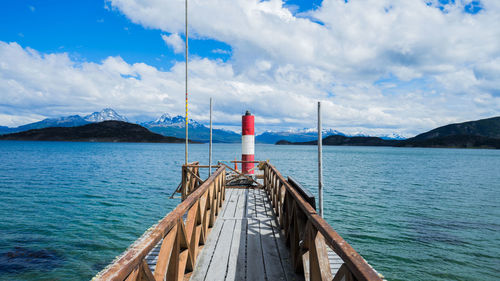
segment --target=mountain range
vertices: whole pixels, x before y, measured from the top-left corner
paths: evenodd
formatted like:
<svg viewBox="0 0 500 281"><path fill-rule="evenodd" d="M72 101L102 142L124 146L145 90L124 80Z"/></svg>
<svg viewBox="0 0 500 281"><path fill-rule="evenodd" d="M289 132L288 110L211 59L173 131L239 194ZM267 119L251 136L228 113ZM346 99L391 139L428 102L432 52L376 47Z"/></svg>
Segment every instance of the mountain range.
<svg viewBox="0 0 500 281"><path fill-rule="evenodd" d="M446 125L418 135L412 138L401 140L388 140L376 137L349 137L341 135L333 135L323 138L322 143L324 145L353 146L382 146L405 147L437 147L460 148L491 148L500 149L500 116L491 118ZM275 144L284 145L316 145L318 141L298 142L290 142L286 140L280 140Z"/></svg>
<svg viewBox="0 0 500 281"><path fill-rule="evenodd" d="M375 137L360 134L354 135L348 135L333 129L323 130L324 145L366 145L399 146L448 147L496 147L496 143L500 138L500 116L486 119L446 125L429 131L411 138L406 139L402 136L392 135ZM9 134L51 127L75 127L109 120L128 122L128 119L110 108L106 108L101 111L84 116L75 115L57 118L50 118L13 128L0 126L0 135ZM318 132L314 129L304 129L284 131L280 132L267 131L256 136L256 143L303 144L315 144ZM185 118L179 115L175 116L164 114L154 121L138 123L154 133L169 137L184 138L185 130ZM209 139L209 128L195 120L189 119L189 139L207 143ZM236 143L241 142L241 134L232 131L220 129L213 129L213 142Z"/></svg>
<svg viewBox="0 0 500 281"><path fill-rule="evenodd" d="M50 127L74 127L98 122L114 120L128 122L127 118L119 114L114 110L110 108L106 108L101 111L84 116L75 115L57 118L49 118L36 122L13 128L0 126L0 135ZM147 128L151 131L165 136L169 136L181 138L185 138L185 118L179 115L173 116L166 113L153 121L139 123L139 125ZM300 142L311 141L317 138L317 131L314 129L306 129L284 131L280 132L268 131L256 136L256 143L262 143L273 144L280 140L284 139L291 142ZM209 141L210 131L208 127L192 119L189 119L189 139L205 142ZM232 131L220 129L213 129L213 142L224 143L237 143L241 142L241 134ZM323 136L338 135L349 136L341 132L331 129L323 130ZM382 136L382 138L393 139L401 139L401 136L396 135L392 136Z"/></svg>
<svg viewBox="0 0 500 281"><path fill-rule="evenodd" d="M4 126L0 127L0 135L5 134L21 132L30 130L35 129L40 129L50 127L73 127L99 122L113 120L117 121L121 121L128 122L127 118L120 115L110 108L106 108L99 112L95 112L86 116L82 117L78 115L73 115L64 117L56 118L48 118L37 122L31 123L17 127L13 128L5 127Z"/></svg>
<svg viewBox="0 0 500 281"><path fill-rule="evenodd" d="M179 115L177 116L172 116L168 114L164 114L154 121L139 123L143 126L156 133L167 136L171 136L181 138L185 138L185 118ZM203 142L208 142L210 135L210 128L192 119L189 119L188 127L189 131L188 135L189 139L197 140ZM212 129L212 138L213 142L224 143L234 143L241 142L241 135L232 131L219 129Z"/></svg>
<svg viewBox="0 0 500 281"><path fill-rule="evenodd" d="M304 142L311 141L317 139L318 134L317 130L305 129L301 129L299 130L293 130L285 131L281 132L267 131L259 135L257 135L255 141L258 143L275 143L281 140L286 140L292 142ZM336 130L331 129L327 129L322 131L323 136L337 135L341 135L346 136L343 133Z"/></svg>
<svg viewBox="0 0 500 281"><path fill-rule="evenodd" d="M160 143L183 143L184 139L169 137L154 133L147 129L139 125L121 121L101 121L103 122L91 123L82 126L68 127L50 127L39 129L33 129L21 132L1 135L0 140L19 140L42 141L64 141L87 142L137 142Z"/></svg>

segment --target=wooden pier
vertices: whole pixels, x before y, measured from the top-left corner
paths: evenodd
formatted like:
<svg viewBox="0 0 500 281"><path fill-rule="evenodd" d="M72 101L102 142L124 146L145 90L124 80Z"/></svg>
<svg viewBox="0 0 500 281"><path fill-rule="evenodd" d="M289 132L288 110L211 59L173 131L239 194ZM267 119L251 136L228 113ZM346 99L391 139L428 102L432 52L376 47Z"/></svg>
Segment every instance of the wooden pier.
<svg viewBox="0 0 500 281"><path fill-rule="evenodd" d="M284 179L274 166L266 162L257 162L263 173L260 180L256 180L240 173L227 165L220 163L217 170L204 181L199 177L199 169L205 167L194 163L183 166L182 182L178 191L182 196L183 202L163 219L140 238L120 257L96 276L95 280L291 280L383 280L381 276L344 240L319 216L300 191ZM243 179L250 183L246 186L230 187L237 178Z"/></svg>

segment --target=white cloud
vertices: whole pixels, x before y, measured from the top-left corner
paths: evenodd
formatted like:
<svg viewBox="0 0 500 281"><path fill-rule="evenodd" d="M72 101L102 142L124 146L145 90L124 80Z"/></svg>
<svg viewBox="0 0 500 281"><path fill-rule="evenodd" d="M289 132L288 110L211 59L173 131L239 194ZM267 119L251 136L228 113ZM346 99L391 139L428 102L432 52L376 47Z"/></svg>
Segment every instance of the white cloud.
<svg viewBox="0 0 500 281"><path fill-rule="evenodd" d="M161 36L165 43L172 48L174 52L178 54L184 52L184 48L185 44L183 39L176 33L172 33L171 35L162 34Z"/></svg>
<svg viewBox="0 0 500 281"><path fill-rule="evenodd" d="M302 89L301 96L307 100L325 99L333 104L340 104L346 112L352 112L353 123L367 113L377 116L382 111L365 108L379 107L392 114L366 125L386 126L381 120L408 120L420 124L427 121L426 128L452 121L478 118L499 112L497 80L489 78L499 64L500 52L500 29L494 27L500 22L500 3L494 0L481 0L483 11L474 15L464 13L463 8L471 1L463 1L443 6L437 1L429 5L429 1L366 0L362 1L324 0L319 8L296 17L280 0L262 1L239 0L222 3L215 1L193 1L190 6L190 29L194 36L219 40L231 46L233 54L231 63L236 74L269 85L279 86L281 91ZM148 27L159 28L167 32L183 32L183 1L163 1L110 0L113 5L133 21ZM396 81L389 81L397 87L387 94L383 86L374 84L377 80L392 75ZM483 108L475 107L474 100L488 101L489 107ZM428 82L405 86L416 79ZM481 69L488 69L488 75L476 76L482 74ZM339 85L347 86L338 92ZM397 110L402 106L407 110Z"/></svg>
<svg viewBox="0 0 500 281"><path fill-rule="evenodd" d="M116 109L133 120L135 116L147 114L155 118L162 113L182 114L184 106L184 65L181 61L165 72L143 63L129 64L119 57L110 57L99 63L78 63L70 59L65 53L55 54L43 54L28 48L24 49L16 43L2 43L0 45L0 90L2 98L0 125L17 125L45 117L61 116L80 113L85 114L99 109L105 105ZM305 72L291 65L280 67L271 82L249 75L237 74L230 63L205 59L193 59L190 64L190 113L193 118L207 121L208 97L214 97L216 104L214 118L223 124L239 124L243 112L248 109L256 113L260 130L293 126L304 127L315 127L316 96L321 98L330 78L328 74L315 71ZM409 134L455 120L440 111L444 104L462 114L467 114L460 106L464 105L473 112L481 112L485 103L490 104L495 101L490 95L476 95L475 102L465 95L457 100L448 100L445 94L404 93L390 97L383 95L380 89L370 84L352 86L337 85L332 88L336 99L323 98L324 125L350 132L357 131L390 133L395 132ZM500 106L496 98L496 108Z"/></svg>
<svg viewBox="0 0 500 281"><path fill-rule="evenodd" d="M463 12L463 4L447 5L447 14L423 1L408 0L404 1L374 0L358 1L324 0L320 9L308 12L308 16L325 24L318 24L308 19L294 17L281 0L255 1L239 0L222 4L217 1L195 1L190 6L190 27L195 36L207 37L222 41L232 46L237 68L252 65L245 62L267 58L279 63L314 66L334 72L342 79L375 79L382 74L391 72L405 79L435 74L445 68L463 67L478 61L488 61L493 56L498 56L500 29L494 28L500 21L500 8L496 1L483 1L485 10L475 16ZM183 1L159 1L111 0L112 5L124 12L130 19L145 26L159 28L168 32L183 32Z"/></svg>
<svg viewBox="0 0 500 281"><path fill-rule="evenodd" d="M482 12L473 15L462 12L466 1L444 7L444 12L423 0L353 0L346 3L342 0L324 0L317 9L296 16L279 0L261 1L253 0L217 1L213 0L199 1L190 1L190 35L196 38L209 38L224 42L231 47L231 59L227 62L198 58L190 61L190 108L192 117L207 120L208 96L214 97L217 103L215 117L226 124L239 122L241 113L248 108L258 115L262 127L284 126L314 127L316 100L323 100L325 126L351 131L373 130L382 133L396 132L410 135L439 125L497 115L500 111L500 30L496 27L500 19L500 2L496 0L482 0ZM104 104L112 106L129 115L149 113L156 116L162 112L183 113L184 63L179 61L166 73L145 64L129 64L116 56L99 63L76 64L64 54L41 54L14 44L2 43L0 49L0 92L10 98L4 107L23 108L25 112L32 111L35 103L39 114L44 115L83 110L94 111ZM107 4L119 10L134 22L149 28L158 28L171 35L162 35L163 40L177 53L182 53L185 44L179 35L184 29L184 0L163 1L149 0L110 0Z"/></svg>
<svg viewBox="0 0 500 281"><path fill-rule="evenodd" d="M219 49L215 49L211 51L212 53L217 54L230 55L231 53L231 51L227 50Z"/></svg>

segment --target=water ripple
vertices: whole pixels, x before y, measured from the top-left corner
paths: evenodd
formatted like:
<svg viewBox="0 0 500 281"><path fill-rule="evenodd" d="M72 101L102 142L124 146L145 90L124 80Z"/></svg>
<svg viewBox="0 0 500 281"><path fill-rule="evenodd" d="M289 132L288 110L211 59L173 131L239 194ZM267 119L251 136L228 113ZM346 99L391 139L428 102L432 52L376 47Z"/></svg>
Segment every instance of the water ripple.
<svg viewBox="0 0 500 281"><path fill-rule="evenodd" d="M483 150L420 149L359 147L324 147L325 218L365 259L390 280L497 280L500 272L500 151ZM87 280L125 249L148 228L175 207L180 201L167 199L181 180L180 166L183 162L183 146L179 144L131 144L28 142L0 142L0 264L0 280ZM316 195L316 147L256 145L256 159L270 159L285 176L292 175ZM233 159L240 156L240 144L213 144L214 159ZM191 145L190 158L207 163L208 145ZM41 263L51 270L37 270Z"/></svg>

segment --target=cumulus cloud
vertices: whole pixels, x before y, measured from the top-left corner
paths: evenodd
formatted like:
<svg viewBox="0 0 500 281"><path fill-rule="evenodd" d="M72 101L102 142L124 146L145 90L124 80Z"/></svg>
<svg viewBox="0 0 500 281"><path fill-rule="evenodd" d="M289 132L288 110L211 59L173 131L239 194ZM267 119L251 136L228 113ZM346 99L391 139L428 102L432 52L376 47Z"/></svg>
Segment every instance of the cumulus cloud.
<svg viewBox="0 0 500 281"><path fill-rule="evenodd" d="M364 79L373 79L385 73L393 72L407 79L476 61L485 59L498 52L499 29L493 28L499 21L500 8L494 0L484 2L484 10L475 16L463 12L463 4L447 5L446 13L425 1L366 0L362 1L325 0L318 9L307 13L308 18L294 16L283 4L281 0L261 1L247 1L239 0L221 4L216 1L195 1L190 6L190 27L195 36L207 37L222 41L234 47L235 60L243 62L269 57L280 63L291 63L301 65L316 66L336 73L345 79L353 77ZM168 32L183 32L183 1L156 1L112 0L112 5L122 11L133 21L148 27L159 28ZM413 69L413 74L408 71L408 67Z"/></svg>
<svg viewBox="0 0 500 281"><path fill-rule="evenodd" d="M261 127L314 127L316 100L323 100L325 126L349 132L401 133L410 135L444 124L498 115L500 108L500 29L496 28L500 19L500 1L482 0L480 13L470 14L463 11L471 1L457 1L444 5L440 1L398 0L325 0L313 10L298 14L279 0L262 1L254 0L217 1L213 0L190 1L190 31L193 38L218 40L231 46L231 58L226 62L201 58L190 60L190 108L193 118L207 120L208 96L214 97L217 103L215 117L227 124L238 124L241 114L247 108L255 112ZM111 57L99 63L76 63L65 54L42 54L14 43L1 43L0 48L0 90L10 97L2 107L32 109L34 104L40 109L36 114L56 114L66 111L95 110L105 104L131 115L137 114L182 113L184 64L181 60L165 72L144 64L129 64L118 57ZM181 53L184 46L180 35L184 29L184 0L161 1L149 0L109 0L107 4L120 11L132 21L145 27L159 29L166 33L162 38L177 53Z"/></svg>
<svg viewBox="0 0 500 281"><path fill-rule="evenodd" d="M472 1L455 1L445 5L438 1L353 0L348 2L341 0L324 0L321 5L313 10L297 15L279 0L261 1L236 0L222 4L217 1L194 1L190 6L190 28L195 37L210 38L224 42L232 47L232 65L235 73L265 84L279 86L281 90L297 93L297 89L304 90L299 95L305 101L320 99L337 106L344 116L352 118L351 122L383 127L406 120L423 129L453 121L459 121L499 114L497 79L494 78L500 55L500 29L494 27L500 22L500 3L494 0L483 0L479 5L482 9L476 14L465 13L465 9ZM183 1L164 1L110 0L111 4L136 23L168 32L183 32ZM388 91L376 82L387 77L394 77L391 82L395 88ZM373 122L365 122L367 112L372 118ZM332 118L332 125L341 121Z"/></svg>
<svg viewBox="0 0 500 281"><path fill-rule="evenodd" d="M211 51L212 53L217 54L229 55L232 53L228 50L219 49L215 49Z"/></svg>
<svg viewBox="0 0 500 281"><path fill-rule="evenodd" d="M173 33L170 35L162 34L161 36L164 41L167 45L171 47L176 54L183 53L184 51L184 44L185 44L183 40L178 34L179 33Z"/></svg>

